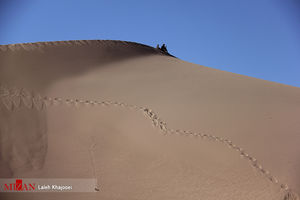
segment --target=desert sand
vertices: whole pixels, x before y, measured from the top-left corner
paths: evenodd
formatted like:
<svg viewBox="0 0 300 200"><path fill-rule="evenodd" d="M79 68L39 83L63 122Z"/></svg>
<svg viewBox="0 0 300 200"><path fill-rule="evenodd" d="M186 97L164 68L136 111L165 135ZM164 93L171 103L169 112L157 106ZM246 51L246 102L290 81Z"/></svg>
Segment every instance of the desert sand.
<svg viewBox="0 0 300 200"><path fill-rule="evenodd" d="M155 200L159 199L186 200L202 199L209 200L239 200L294 199L290 192L300 193L300 88L290 86L223 71L187 62L166 54L155 48L131 42L95 40L91 41L69 41L20 44L0 46L0 79L1 83L0 98L0 177L47 178L97 178L99 192L88 193L0 193L1 199L68 199Z"/></svg>

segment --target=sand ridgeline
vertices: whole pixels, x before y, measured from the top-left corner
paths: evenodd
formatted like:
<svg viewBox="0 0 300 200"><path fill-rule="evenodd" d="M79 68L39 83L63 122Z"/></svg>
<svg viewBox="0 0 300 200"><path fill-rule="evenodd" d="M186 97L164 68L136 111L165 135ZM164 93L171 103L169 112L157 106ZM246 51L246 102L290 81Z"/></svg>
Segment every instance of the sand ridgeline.
<svg viewBox="0 0 300 200"><path fill-rule="evenodd" d="M188 63L165 55L153 48L134 43L110 41L91 41L80 44L76 41L1 46L0 59L1 80L22 88L30 88L41 96L46 106L41 111L34 106L20 116L17 111L21 106L9 111L22 118L42 113L34 122L37 126L24 121L33 130L25 129L23 135L30 134L43 136L46 140L29 143L24 139L24 149L33 149L37 152L44 152L40 157L28 156L28 160L39 160L37 167L20 170L10 167L6 152L2 157L6 162L5 167L14 177L72 178L96 176L100 190L94 194L40 194L36 195L2 194L7 199L32 198L98 199L242 199L294 199L288 192L290 188L299 193L299 146L300 92L298 88L238 75ZM16 142L9 130L16 128L16 123L8 122L9 129L1 124L1 136L11 137L5 141ZM153 129L150 123L133 111L140 111L149 118L158 129ZM8 104L2 104L2 110L9 110ZM13 121L6 115L1 113L1 117ZM150 108L158 111L159 115L152 112ZM33 144L41 146L35 148Z"/></svg>

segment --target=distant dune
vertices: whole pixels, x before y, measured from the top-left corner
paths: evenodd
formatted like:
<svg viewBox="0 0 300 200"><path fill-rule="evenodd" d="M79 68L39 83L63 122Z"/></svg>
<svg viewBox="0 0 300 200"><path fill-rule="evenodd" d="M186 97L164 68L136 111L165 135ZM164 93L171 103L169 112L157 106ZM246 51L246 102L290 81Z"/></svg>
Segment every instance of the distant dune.
<svg viewBox="0 0 300 200"><path fill-rule="evenodd" d="M0 45L0 177L49 178L97 178L99 191L94 193L40 193L34 194L0 193L0 199L68 199L155 200L159 199L186 200L200 199L211 200L262 200L269 199L282 200L295 199L295 194L300 192L300 88L290 86L240 75L186 62L152 47L132 42L101 40L45 42L22 44Z"/></svg>

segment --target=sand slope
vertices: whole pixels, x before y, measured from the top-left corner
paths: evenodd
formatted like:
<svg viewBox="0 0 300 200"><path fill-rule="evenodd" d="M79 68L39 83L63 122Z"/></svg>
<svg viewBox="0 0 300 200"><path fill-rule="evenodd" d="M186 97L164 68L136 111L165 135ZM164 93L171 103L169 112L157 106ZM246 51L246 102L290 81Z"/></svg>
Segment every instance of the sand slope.
<svg viewBox="0 0 300 200"><path fill-rule="evenodd" d="M69 41L65 42L55 42L0 46L0 74L1 82L30 90L41 96L100 101L111 100L136 105L138 109L121 105L94 103L82 103L78 106L51 105L41 110L36 108L30 109L22 105L13 112L7 110L6 105L0 103L0 118L14 122L0 122L1 146L1 170L5 176L55 178L84 178L96 176L100 187L100 192L83 194L73 194L3 195L8 199L24 198L93 199L283 199L286 192L280 184L286 184L296 192L300 193L300 158L300 88L293 87L222 71L186 62L164 54L156 49L140 44L118 41ZM151 108L167 125L169 131L167 135L158 127L153 127L152 122L144 108ZM23 149L7 156L8 149L17 143L13 135L31 135L32 140L24 140ZM7 157L25 157L19 153L26 151L26 162L15 164ZM27 128L16 128L17 120L24 122ZM190 131L198 135L176 132L177 129ZM28 122L22 120L26 116L36 119ZM246 152L229 144L227 138ZM91 146L94 157L94 165L91 161ZM39 155L32 153L40 148ZM214 135L208 137L202 134ZM258 164L253 160L257 158Z"/></svg>

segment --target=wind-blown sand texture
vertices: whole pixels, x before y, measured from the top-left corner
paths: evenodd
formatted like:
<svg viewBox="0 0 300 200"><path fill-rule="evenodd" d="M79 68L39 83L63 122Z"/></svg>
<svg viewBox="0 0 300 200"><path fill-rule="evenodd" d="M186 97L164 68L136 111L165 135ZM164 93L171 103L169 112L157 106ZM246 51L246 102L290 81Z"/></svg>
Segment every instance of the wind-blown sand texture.
<svg viewBox="0 0 300 200"><path fill-rule="evenodd" d="M154 48L136 43L119 41L63 41L25 44L5 45L0 46L0 78L1 82L0 95L0 173L1 177L56 178L97 178L100 191L93 193L52 193L0 194L1 199L139 199L185 199L220 199L229 200L296 199L296 193L300 193L300 88L293 87L222 71L186 62L166 54Z"/></svg>

